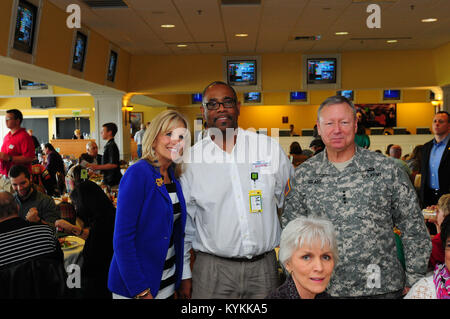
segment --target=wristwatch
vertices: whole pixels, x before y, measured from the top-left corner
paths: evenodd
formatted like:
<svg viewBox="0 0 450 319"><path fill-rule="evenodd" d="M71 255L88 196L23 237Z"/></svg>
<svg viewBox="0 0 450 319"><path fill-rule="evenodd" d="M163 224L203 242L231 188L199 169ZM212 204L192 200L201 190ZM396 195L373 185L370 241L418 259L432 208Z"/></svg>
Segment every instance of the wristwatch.
<svg viewBox="0 0 450 319"><path fill-rule="evenodd" d="M10 154L9 158L9 162L12 162L13 160L13 158Z"/></svg>
<svg viewBox="0 0 450 319"><path fill-rule="evenodd" d="M145 290L141 293L135 296L134 299L141 299L145 297L150 294L150 290L149 288Z"/></svg>

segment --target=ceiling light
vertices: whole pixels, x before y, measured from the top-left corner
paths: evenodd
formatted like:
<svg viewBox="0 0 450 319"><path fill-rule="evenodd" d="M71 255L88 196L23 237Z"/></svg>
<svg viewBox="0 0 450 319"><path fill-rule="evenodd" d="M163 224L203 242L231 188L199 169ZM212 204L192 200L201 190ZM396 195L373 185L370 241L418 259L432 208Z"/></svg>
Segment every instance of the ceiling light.
<svg viewBox="0 0 450 319"><path fill-rule="evenodd" d="M237 37L246 37L249 35L245 33L239 33L234 35Z"/></svg>
<svg viewBox="0 0 450 319"><path fill-rule="evenodd" d="M176 26L172 24L164 24L160 26L163 28L173 28Z"/></svg>
<svg viewBox="0 0 450 319"><path fill-rule="evenodd" d="M437 18L428 18L420 20L425 23L434 22L438 21L437 20Z"/></svg>
<svg viewBox="0 0 450 319"><path fill-rule="evenodd" d="M335 35L347 35L350 33L343 31L341 32L336 32Z"/></svg>
<svg viewBox="0 0 450 319"><path fill-rule="evenodd" d="M178 44L177 47L182 48L187 47L187 45L185 44Z"/></svg>
<svg viewBox="0 0 450 319"><path fill-rule="evenodd" d="M399 41L397 40L388 40L385 42L390 43L396 43Z"/></svg>

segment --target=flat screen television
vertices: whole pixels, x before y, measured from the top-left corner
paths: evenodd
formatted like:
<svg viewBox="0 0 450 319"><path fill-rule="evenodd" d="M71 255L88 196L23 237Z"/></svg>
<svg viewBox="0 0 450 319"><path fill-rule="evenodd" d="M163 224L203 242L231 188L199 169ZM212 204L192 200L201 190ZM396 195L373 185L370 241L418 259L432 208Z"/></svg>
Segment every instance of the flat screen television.
<svg viewBox="0 0 450 319"><path fill-rule="evenodd" d="M236 86L248 86L257 85L257 60L227 60L227 80L229 85Z"/></svg>
<svg viewBox="0 0 450 319"><path fill-rule="evenodd" d="M261 103L261 92L247 92L245 93L244 94L244 103Z"/></svg>
<svg viewBox="0 0 450 319"><path fill-rule="evenodd" d="M200 93L194 93L193 95L192 93L191 100L192 104L201 104L202 102L202 94Z"/></svg>
<svg viewBox="0 0 450 319"><path fill-rule="evenodd" d="M56 106L56 97L31 97L31 107L34 108L45 108L43 109L50 108L55 108Z"/></svg>
<svg viewBox="0 0 450 319"><path fill-rule="evenodd" d="M114 82L115 78L117 64L117 60L118 56L117 52L113 51L111 51L108 65L107 80L111 82Z"/></svg>
<svg viewBox="0 0 450 319"><path fill-rule="evenodd" d="M35 33L36 24L37 16L37 7L30 3L24 0L20 0L17 9L17 15L15 28L13 48L26 53L32 53L33 48L33 44Z"/></svg>
<svg viewBox="0 0 450 319"><path fill-rule="evenodd" d="M290 92L290 102L306 102L307 100L307 92L305 91L296 91L294 92Z"/></svg>
<svg viewBox="0 0 450 319"><path fill-rule="evenodd" d="M337 62L337 58L308 58L306 62L307 64L307 84L336 84Z"/></svg>
<svg viewBox="0 0 450 319"><path fill-rule="evenodd" d="M82 72L84 67L86 49L87 45L87 36L79 31L77 31L74 50L72 68Z"/></svg>
<svg viewBox="0 0 450 319"><path fill-rule="evenodd" d="M338 91L337 94L338 95L342 96L346 98L351 101L355 100L354 99L354 91L352 90L341 90L343 91Z"/></svg>
<svg viewBox="0 0 450 319"><path fill-rule="evenodd" d="M384 90L383 93L383 100L400 100L401 98L401 90Z"/></svg>
<svg viewBox="0 0 450 319"><path fill-rule="evenodd" d="M19 85L19 90L46 90L48 89L48 85L44 83L40 83L32 81L22 79L18 79Z"/></svg>

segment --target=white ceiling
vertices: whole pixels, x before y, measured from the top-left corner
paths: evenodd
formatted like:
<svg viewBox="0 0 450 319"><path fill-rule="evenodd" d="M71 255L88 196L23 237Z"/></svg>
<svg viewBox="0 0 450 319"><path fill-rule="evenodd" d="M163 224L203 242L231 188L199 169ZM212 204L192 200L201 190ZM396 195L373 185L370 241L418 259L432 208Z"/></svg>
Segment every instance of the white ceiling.
<svg viewBox="0 0 450 319"><path fill-rule="evenodd" d="M338 52L364 50L386 50L431 49L450 42L450 0L308 0L260 0L260 5L222 5L222 0L122 0L129 6L125 8L113 8L91 9L81 0L49 0L65 11L68 4L79 4L81 8L81 16L82 24L87 26L130 53L136 55L218 54L304 52ZM370 3L378 3L381 8L381 29L369 29L366 25L366 20L370 14L365 11ZM321 35L320 40L293 40L298 36L314 36ZM438 18L436 23L422 23L421 18ZM168 29L160 28L161 24L174 24L176 28ZM249 37L241 38L235 37L235 33L247 33ZM339 31L348 31L349 35L341 36L334 35ZM398 43L390 44L386 43L386 39L398 39ZM188 44L186 48L178 48L177 44Z"/></svg>

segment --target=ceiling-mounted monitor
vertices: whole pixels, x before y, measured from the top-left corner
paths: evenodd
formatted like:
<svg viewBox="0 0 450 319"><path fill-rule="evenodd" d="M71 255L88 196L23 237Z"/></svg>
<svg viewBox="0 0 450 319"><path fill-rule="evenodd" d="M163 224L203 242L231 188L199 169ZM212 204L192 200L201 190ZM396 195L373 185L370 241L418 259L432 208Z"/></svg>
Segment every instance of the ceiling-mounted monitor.
<svg viewBox="0 0 450 319"><path fill-rule="evenodd" d="M51 108L55 108L56 106L56 98L54 97L31 97L31 107L34 108L40 108L44 109Z"/></svg>
<svg viewBox="0 0 450 319"><path fill-rule="evenodd" d="M309 55L302 55L302 69L303 89L307 90L314 89L340 89L341 83L341 58L340 54L313 54Z"/></svg>
<svg viewBox="0 0 450 319"><path fill-rule="evenodd" d="M107 80L114 83L115 79L117 65L118 55L116 51L111 50L110 52L110 56L108 65L107 76Z"/></svg>
<svg viewBox="0 0 450 319"><path fill-rule="evenodd" d="M336 84L336 74L337 62L335 58L307 58L307 84L330 84L328 83Z"/></svg>
<svg viewBox="0 0 450 319"><path fill-rule="evenodd" d="M77 31L76 36L73 54L72 64L72 68L81 72L83 72L84 67L85 59L87 44L87 36L83 33L79 31Z"/></svg>
<svg viewBox="0 0 450 319"><path fill-rule="evenodd" d="M290 103L303 102L307 102L308 100L308 95L306 91L293 91L295 92L290 92Z"/></svg>
<svg viewBox="0 0 450 319"><path fill-rule="evenodd" d="M20 90L34 90L32 91L39 90L48 90L49 88L47 84L43 83L36 82L22 79L18 79L19 89Z"/></svg>
<svg viewBox="0 0 450 319"><path fill-rule="evenodd" d="M383 93L383 100L397 100L395 101L401 100L401 90L384 90Z"/></svg>
<svg viewBox="0 0 450 319"><path fill-rule="evenodd" d="M237 91L243 92L254 91L260 91L262 86L261 83L261 60L259 56L236 56L230 57L223 57L223 69L224 81L233 87Z"/></svg>
<svg viewBox="0 0 450 319"><path fill-rule="evenodd" d="M33 48L34 39L36 34L35 30L36 30L38 10L36 6L29 2L24 0L20 0L17 7L17 16L15 25L15 29L13 47L15 49L27 53L32 54Z"/></svg>
<svg viewBox="0 0 450 319"><path fill-rule="evenodd" d="M191 95L191 103L194 104L201 104L202 102L202 93L195 93Z"/></svg>
<svg viewBox="0 0 450 319"><path fill-rule="evenodd" d="M262 101L262 96L261 92L247 92L245 93L244 94L244 104L260 104Z"/></svg>
<svg viewBox="0 0 450 319"><path fill-rule="evenodd" d="M342 91L337 91L337 95L343 96L344 97L351 101L355 100L354 99L354 91L352 90L340 90Z"/></svg>

